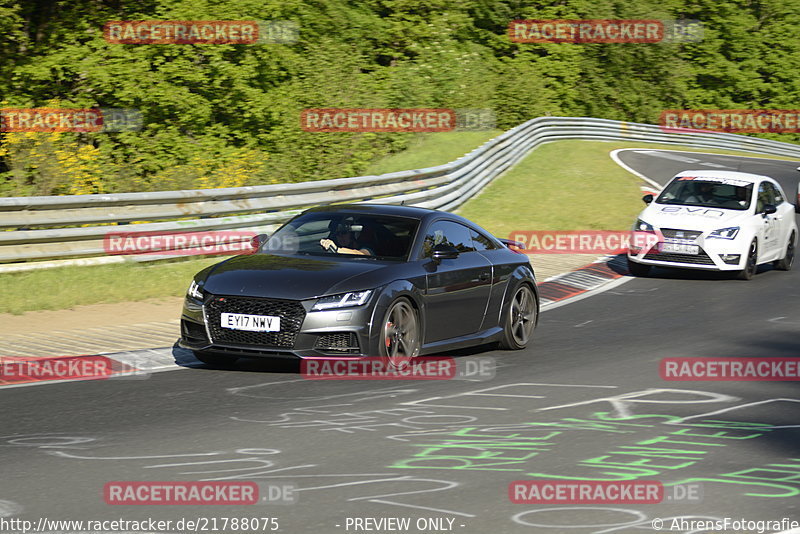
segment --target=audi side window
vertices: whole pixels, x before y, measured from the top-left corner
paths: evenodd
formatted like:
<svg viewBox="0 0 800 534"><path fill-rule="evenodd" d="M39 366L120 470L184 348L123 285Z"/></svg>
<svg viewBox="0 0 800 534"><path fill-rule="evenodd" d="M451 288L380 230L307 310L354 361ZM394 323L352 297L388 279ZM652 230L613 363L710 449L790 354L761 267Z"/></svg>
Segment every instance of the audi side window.
<svg viewBox="0 0 800 534"><path fill-rule="evenodd" d="M469 229L470 235L472 239L472 243L477 251L489 250L498 249L497 245L489 238L481 233L471 229Z"/></svg>
<svg viewBox="0 0 800 534"><path fill-rule="evenodd" d="M460 224L450 221L438 221L433 223L426 233L423 243L422 257L427 258L432 256L433 250L437 245L447 245L455 248L460 253L475 251L468 228Z"/></svg>

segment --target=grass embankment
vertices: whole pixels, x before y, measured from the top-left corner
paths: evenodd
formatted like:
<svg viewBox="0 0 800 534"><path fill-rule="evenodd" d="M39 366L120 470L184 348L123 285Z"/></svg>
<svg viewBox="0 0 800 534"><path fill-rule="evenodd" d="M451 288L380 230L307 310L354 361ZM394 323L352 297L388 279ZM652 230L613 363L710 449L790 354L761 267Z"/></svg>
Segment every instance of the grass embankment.
<svg viewBox="0 0 800 534"><path fill-rule="evenodd" d="M0 283L4 297L0 303L0 313L19 314L28 311L69 309L79 305L139 301L151 298L183 296L194 274L208 265L222 260L219 256L179 261L144 263L125 263L106 265L78 267L63 267L0 275Z"/></svg>
<svg viewBox="0 0 800 534"><path fill-rule="evenodd" d="M568 140L546 144L540 147L459 209L458 213L476 222L497 236L507 238L515 231L538 230L627 230L644 205L641 201L640 180L616 164L609 156L610 151L621 148L644 147L648 149L664 149L780 159L792 159L729 151L685 148L679 146L630 142L613 143L596 141Z"/></svg>
<svg viewBox="0 0 800 534"><path fill-rule="evenodd" d="M615 164L608 155L611 150L636 146L655 148L682 149L678 147L635 143L611 143L574 140L551 143L538 148L506 174L489 185L484 191L461 208L459 213L475 221L499 237L506 237L515 230L626 229L642 207L639 180ZM0 302L0 313L22 313L26 311L68 309L78 305L138 301L156 297L178 297L184 294L192 275L206 266L224 259L219 256L178 261L138 264L134 263L84 267L68 267L0 275L0 286L4 297ZM407 151L387 157L373 164L365 174L377 174L439 165L454 160L501 132L458 132L422 135ZM736 155L748 155L727 151L714 151Z"/></svg>
<svg viewBox="0 0 800 534"><path fill-rule="evenodd" d="M503 130L492 130L490 131L479 131L449 132L421 134L406 150L381 159L370 165L365 172L365 175L374 175L406 170L426 168L450 162L455 160L489 140L501 134Z"/></svg>

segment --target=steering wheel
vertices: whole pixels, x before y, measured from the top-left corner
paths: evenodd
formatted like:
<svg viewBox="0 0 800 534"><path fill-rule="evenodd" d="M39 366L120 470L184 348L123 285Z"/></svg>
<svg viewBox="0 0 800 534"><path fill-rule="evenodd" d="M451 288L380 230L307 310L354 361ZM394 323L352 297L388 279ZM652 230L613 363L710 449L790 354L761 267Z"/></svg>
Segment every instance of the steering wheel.
<svg viewBox="0 0 800 534"><path fill-rule="evenodd" d="M337 253L338 249L339 248L335 245L336 244L332 242L326 247L324 247L324 250L329 253Z"/></svg>

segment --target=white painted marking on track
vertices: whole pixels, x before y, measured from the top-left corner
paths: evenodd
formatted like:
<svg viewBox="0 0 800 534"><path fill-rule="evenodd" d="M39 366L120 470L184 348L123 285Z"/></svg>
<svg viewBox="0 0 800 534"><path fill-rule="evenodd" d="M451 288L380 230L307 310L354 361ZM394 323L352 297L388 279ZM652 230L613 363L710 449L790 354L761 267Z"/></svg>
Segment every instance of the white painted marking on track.
<svg viewBox="0 0 800 534"><path fill-rule="evenodd" d="M649 388L645 390L635 391L611 397L607 397L536 409L531 411L538 412L568 408L601 402L608 402L612 407L616 418L628 419L632 417L631 409L633 404L641 403L646 404L695 404L739 401L739 397L718 393L695 390L686 390L670 388ZM702 398L697 400L651 400L647 398L652 395L659 395L664 393L694 394Z"/></svg>
<svg viewBox="0 0 800 534"><path fill-rule="evenodd" d="M292 380L273 382L264 383L247 386L235 387L231 388L227 388L227 391L232 394L237 394L242 391L256 388L260 388L272 385L285 384L296 382L302 382L306 379L295 379Z"/></svg>
<svg viewBox="0 0 800 534"><path fill-rule="evenodd" d="M450 510L427 507L416 505L412 505L405 503L400 503L391 501L387 501L376 499L368 499L368 502L372 502L376 503L385 504L408 507L417 509L426 510L447 515L458 515L466 517L477 517L473 514L469 514Z"/></svg>
<svg viewBox="0 0 800 534"><path fill-rule="evenodd" d="M690 151L675 149L656 149L640 147L639 148L631 147L632 148L620 149L619 150L647 151L654 152L677 152L702 155L709 155L718 157L756 159L772 162L796 163L800 162L800 159L793 159L789 156L784 156L791 159L778 159L765 156L752 156L729 154L724 154L711 152L695 151ZM759 152L751 152L755 154Z"/></svg>
<svg viewBox="0 0 800 534"><path fill-rule="evenodd" d="M701 160L684 156L669 153L665 153L654 150L634 150L634 152L641 154L670 160L679 161L687 163L699 163Z"/></svg>
<svg viewBox="0 0 800 534"><path fill-rule="evenodd" d="M719 163L705 162L699 159L676 155L666 151L650 150L645 151L641 150L636 150L635 153L644 154L652 157L656 157L664 159L679 161L687 163L691 163L709 167L725 169L729 169L733 168Z"/></svg>
<svg viewBox="0 0 800 534"><path fill-rule="evenodd" d="M12 517L21 514L23 510L23 507L17 503L9 500L0 500L0 517Z"/></svg>
<svg viewBox="0 0 800 534"><path fill-rule="evenodd" d="M659 290L659 286L646 289L627 289L619 291L612 291L611 294L625 296L627 296L635 294L639 294L643 296L650 296L644 294Z"/></svg>
<svg viewBox="0 0 800 534"><path fill-rule="evenodd" d="M565 300L553 302L552 304L543 305L541 308L541 313L587 298L604 292L619 286L635 279L632 277L624 276L613 280L595 289L590 290Z"/></svg>
<svg viewBox="0 0 800 534"><path fill-rule="evenodd" d="M617 389L619 386L575 384L566 384L534 383L525 382L521 383L506 384L498 386L444 396L438 396L404 402L400 404L405 405L416 406L418 405L424 408L443 407L459 409L503 411L508 411L508 408L487 406L471 406L467 407L460 405L426 404L435 401L440 402L449 399L453 399L459 397L478 397L482 396L499 397L547 398L543 397L530 395L520 395L501 393L494 393L495 390L521 386L540 386L553 387Z"/></svg>
<svg viewBox="0 0 800 534"><path fill-rule="evenodd" d="M46 385L51 384L57 384L81 382L95 381L122 380L134 379L139 380L148 378L148 375L157 373L182 370L186 367L176 365L175 366L152 369L148 369L145 373L136 371L129 373L121 373L110 376L106 378L84 379L83 378L56 380L45 380L19 384L0 385L0 389L25 387Z"/></svg>
<svg viewBox="0 0 800 534"><path fill-rule="evenodd" d="M116 461L120 460L141 459L152 459L173 458L195 456L211 456L220 454L223 452L194 453L188 454L163 455L143 456L104 457L90 456L82 456L68 453L61 451L45 451L51 455L66 458L88 460L111 460Z"/></svg>
<svg viewBox="0 0 800 534"><path fill-rule="evenodd" d="M732 168L724 165L707 162L700 162L699 165L716 168L726 169L730 169Z"/></svg>
<svg viewBox="0 0 800 534"><path fill-rule="evenodd" d="M657 182L632 168L624 163L620 158L618 154L623 151L632 150L639 150L637 149L618 149L610 152L610 156L615 163L632 174L640 178L655 188L658 192L664 187Z"/></svg>
<svg viewBox="0 0 800 534"><path fill-rule="evenodd" d="M685 417L676 421L666 423L675 425L688 424L686 421L702 418L703 419L721 414L732 412L746 408L762 405L778 401L787 402L800 403L800 399L782 398L776 398L753 402L725 408L715 411L692 416ZM760 428L778 429L791 428L800 428L800 424L795 425L788 425L761 427Z"/></svg>
<svg viewBox="0 0 800 534"><path fill-rule="evenodd" d="M582 289L591 289L597 287L610 280L609 278L585 271L573 271L558 279L559 282L568 285Z"/></svg>

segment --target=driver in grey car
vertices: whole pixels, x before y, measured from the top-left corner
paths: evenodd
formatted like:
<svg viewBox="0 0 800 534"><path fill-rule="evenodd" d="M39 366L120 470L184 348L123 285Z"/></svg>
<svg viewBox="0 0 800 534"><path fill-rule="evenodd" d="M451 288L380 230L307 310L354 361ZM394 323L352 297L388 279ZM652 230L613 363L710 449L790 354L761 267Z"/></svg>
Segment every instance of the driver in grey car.
<svg viewBox="0 0 800 534"><path fill-rule="evenodd" d="M330 238L324 238L320 240L320 245L325 249L340 254L349 254L373 256L374 252L371 248L359 243L355 233L363 229L362 225L353 224L349 219L340 223L332 234Z"/></svg>

